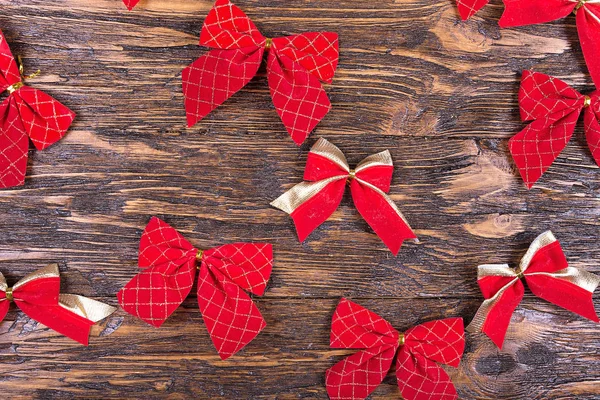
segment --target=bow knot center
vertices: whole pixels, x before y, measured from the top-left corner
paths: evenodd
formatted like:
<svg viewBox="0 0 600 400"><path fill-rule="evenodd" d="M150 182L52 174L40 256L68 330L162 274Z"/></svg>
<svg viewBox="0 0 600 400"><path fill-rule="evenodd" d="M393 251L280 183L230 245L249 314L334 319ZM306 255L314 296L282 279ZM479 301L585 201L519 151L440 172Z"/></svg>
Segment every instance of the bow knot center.
<svg viewBox="0 0 600 400"><path fill-rule="evenodd" d="M272 38L266 38L265 46L265 50L268 51L272 48L273 40Z"/></svg>
<svg viewBox="0 0 600 400"><path fill-rule="evenodd" d="M13 293L13 289L14 288L10 287L6 289L5 294L6 299L10 302L14 301Z"/></svg>
<svg viewBox="0 0 600 400"><path fill-rule="evenodd" d="M350 184L352 180L356 179L356 171L354 170L350 170L348 174L347 183Z"/></svg>
<svg viewBox="0 0 600 400"><path fill-rule="evenodd" d="M195 258L198 262L197 267L197 269L200 269L201 264L204 252L203 250L198 250Z"/></svg>
<svg viewBox="0 0 600 400"><path fill-rule="evenodd" d="M591 97L586 95L584 99L584 103L583 107L586 108L590 106L591 104Z"/></svg>
<svg viewBox="0 0 600 400"><path fill-rule="evenodd" d="M573 12L575 15L577 12L588 0L579 0Z"/></svg>
<svg viewBox="0 0 600 400"><path fill-rule="evenodd" d="M25 86L24 83L20 82L18 82L14 84L7 87L6 90L7 92L8 90L9 95L12 94L24 86Z"/></svg>
<svg viewBox="0 0 600 400"><path fill-rule="evenodd" d="M403 333L399 333L399 335L398 342L400 346L403 346L405 343L405 334Z"/></svg>
<svg viewBox="0 0 600 400"><path fill-rule="evenodd" d="M524 275L523 272L520 267L518 268L517 268L515 272L518 278L520 279L524 279Z"/></svg>

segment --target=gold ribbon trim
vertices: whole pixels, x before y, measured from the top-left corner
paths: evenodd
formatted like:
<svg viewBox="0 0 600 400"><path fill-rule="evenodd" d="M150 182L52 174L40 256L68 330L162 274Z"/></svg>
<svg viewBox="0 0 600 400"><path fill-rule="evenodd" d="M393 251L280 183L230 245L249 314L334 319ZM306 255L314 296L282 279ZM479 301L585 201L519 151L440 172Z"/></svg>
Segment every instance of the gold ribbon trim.
<svg viewBox="0 0 600 400"><path fill-rule="evenodd" d="M591 104L591 97L586 95L584 99L584 106L582 107L586 108L590 106Z"/></svg>
<svg viewBox="0 0 600 400"><path fill-rule="evenodd" d="M10 94L8 95L12 94L24 86L25 86L24 83L20 82L18 82L6 88L6 91Z"/></svg>
<svg viewBox="0 0 600 400"><path fill-rule="evenodd" d="M403 333L399 333L399 335L398 342L399 346L403 346L405 343L405 334Z"/></svg>
<svg viewBox="0 0 600 400"><path fill-rule="evenodd" d="M265 45L265 51L269 51L272 48L273 40L272 38L266 38Z"/></svg>
<svg viewBox="0 0 600 400"><path fill-rule="evenodd" d="M19 74L23 80L32 79L40 75L41 71L38 69L35 73L28 75L24 75L24 68L21 56L17 56L17 60L16 61L18 66ZM18 82L14 84L9 86L5 89L10 95L26 85L22 82Z"/></svg>
<svg viewBox="0 0 600 400"><path fill-rule="evenodd" d="M201 264L204 252L203 250L198 250L195 259L196 257L197 265L197 269L199 269L201 268Z"/></svg>

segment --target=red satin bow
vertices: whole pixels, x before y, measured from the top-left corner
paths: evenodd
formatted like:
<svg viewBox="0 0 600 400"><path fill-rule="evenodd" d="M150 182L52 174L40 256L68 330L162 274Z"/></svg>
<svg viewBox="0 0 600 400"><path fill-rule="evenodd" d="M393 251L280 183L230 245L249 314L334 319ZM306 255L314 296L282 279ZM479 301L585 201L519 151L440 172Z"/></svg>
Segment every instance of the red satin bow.
<svg viewBox="0 0 600 400"><path fill-rule="evenodd" d="M123 0L123 2L129 10L131 10L138 4L140 0Z"/></svg>
<svg viewBox="0 0 600 400"><path fill-rule="evenodd" d="M342 299L333 316L330 341L332 348L365 349L340 361L326 372L326 386L329 397L333 400L364 399L376 389L388 373L395 357L397 382L402 396L405 400L423 400L428 399L449 400L458 398L455 388L449 376L437 363L458 367L465 347L464 332L462 317L431 321L414 327L401 334L393 328L391 324L376 314L346 299Z"/></svg>
<svg viewBox="0 0 600 400"><path fill-rule="evenodd" d="M536 238L521 261L519 268L515 270L506 265L482 265L478 267L478 283L485 299L467 330L471 332L482 331L501 349L511 317L524 295L524 286L520 279L524 279L534 295L591 320L599 323L592 299L593 292L600 283L600 277L585 271L569 266L559 243L551 232L547 231Z"/></svg>
<svg viewBox="0 0 600 400"><path fill-rule="evenodd" d="M0 105L0 188L4 188L23 185L26 173L29 143L28 136L38 150L42 150L61 139L65 134L74 119L75 115L72 111L42 91L26 86L22 82L22 68L18 67L2 31L0 31L0 93L8 91L9 95Z"/></svg>
<svg viewBox="0 0 600 400"><path fill-rule="evenodd" d="M304 241L309 234L326 220L339 206L345 190L346 182L349 182L354 203L359 212L375 232L396 256L404 240L417 238L395 203L386 195L389 191L393 172L393 165L389 151L385 151L366 158L354 170L350 170L344 154L335 146L321 137L315 144L308 155L304 178L305 182L298 184L270 204L289 214L294 221L300 241Z"/></svg>
<svg viewBox="0 0 600 400"><path fill-rule="evenodd" d="M524 70L519 97L521 116L524 121L534 121L509 141L509 149L527 187L531 188L534 184L551 165L568 143L573 133L581 112L584 111L584 127L589 148L597 164L600 165L600 126L598 120L600 113L600 92L596 91L587 96L581 94L560 80L544 74Z"/></svg>
<svg viewBox="0 0 600 400"><path fill-rule="evenodd" d="M14 301L18 308L31 318L60 333L84 345L88 345L90 328L97 322L107 317L114 312L115 308L100 302L82 296L60 293L60 276L57 264L52 264L24 277L11 288L7 285L4 277L0 272L0 321L4 319L10 307L10 302Z"/></svg>
<svg viewBox="0 0 600 400"><path fill-rule="evenodd" d="M178 232L159 218L153 217L148 224L141 238L139 256L139 266L145 270L136 275L118 294L118 300L125 311L156 327L160 327L190 293L194 281L196 269L200 270L197 290L198 302L203 318L212 340L220 356L224 360L233 355L254 339L257 334L265 328L266 324L260 312L245 290L259 296L263 295L272 270L272 245L264 243L240 243L230 244L203 251L196 249Z"/></svg>
<svg viewBox="0 0 600 400"><path fill-rule="evenodd" d="M268 39L259 32L253 22L237 7L228 0L217 0L204 22L200 38L200 44L214 49L198 59L183 71L182 78L188 124L191 127L245 86L256 74L261 64L264 52L268 51L267 76L273 102L282 121L295 143L300 145L332 107L320 80L331 84L338 62L338 37L336 33L324 32L311 32L292 36Z"/></svg>

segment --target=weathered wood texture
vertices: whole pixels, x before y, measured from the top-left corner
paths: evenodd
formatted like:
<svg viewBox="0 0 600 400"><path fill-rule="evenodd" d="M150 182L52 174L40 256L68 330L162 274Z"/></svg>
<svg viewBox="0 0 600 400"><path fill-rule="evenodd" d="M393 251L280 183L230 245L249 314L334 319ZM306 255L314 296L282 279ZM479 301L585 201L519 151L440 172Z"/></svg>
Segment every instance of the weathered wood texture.
<svg viewBox="0 0 600 400"><path fill-rule="evenodd" d="M206 50L197 45L199 32L212 0L145 0L131 13L118 0L0 0L0 25L16 53L24 56L27 70L41 69L44 73L32 83L71 107L79 116L62 142L42 152L32 151L25 187L0 191L0 270L11 282L50 262L60 262L65 289L117 305L115 294L136 272L137 248L141 232L151 215L161 216L201 248L247 238L274 242L275 266L266 297L256 300L269 325L244 351L224 363L217 358L192 295L161 329L152 328L120 310L95 330L88 349L35 323L13 308L0 326L0 391L6 398L153 398L260 399L325 398L324 371L348 352L328 348L330 319L338 299L345 295L385 316L400 330L434 318L463 316L468 323L482 300L476 282L476 266L481 263L518 262L533 237L550 227L561 241L571 264L599 274L600 173L586 147L581 125L564 153L531 192L525 188L507 152L507 140L524 126L518 115L517 98L520 70L530 68L559 77L585 92L594 89L585 68L573 18L538 26L499 30L502 2L495 0L469 22L460 22L452 0L236 0L268 37L313 30L334 30L341 35L341 59L334 83L327 88L334 107L303 147L297 148L285 132L270 101L264 70L243 90L193 129L186 129L179 72ZM482 335L469 335L463 364L457 369L448 368L462 399L588 399L600 397L600 327L528 294L516 311L502 352ZM390 149L396 166L391 193L419 236L419 244L407 243L396 259L357 215L348 195L333 216L303 244L298 243L291 219L267 204L301 178L308 148L322 135L341 147L352 165L371 153ZM392 373L371 398L400 398Z"/></svg>

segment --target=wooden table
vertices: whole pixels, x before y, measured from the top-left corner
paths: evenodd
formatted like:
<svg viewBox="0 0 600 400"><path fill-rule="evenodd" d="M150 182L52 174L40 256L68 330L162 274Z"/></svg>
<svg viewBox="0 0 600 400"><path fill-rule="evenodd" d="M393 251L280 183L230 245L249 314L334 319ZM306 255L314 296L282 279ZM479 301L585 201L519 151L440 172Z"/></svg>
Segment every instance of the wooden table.
<svg viewBox="0 0 600 400"><path fill-rule="evenodd" d="M499 30L502 2L495 0L469 22L460 22L452 0L236 0L267 37L317 30L333 30L341 35L341 58L333 84L326 88L334 107L302 147L297 148L286 133L271 103L264 68L256 79L194 128L186 128L179 72L206 50L197 45L201 26L212 4L212 0L144 0L130 13L119 0L0 0L0 25L15 53L24 56L26 72L43 71L30 84L50 94L76 111L77 119L64 140L44 151L31 151L25 187L0 191L0 270L11 284L29 272L53 262L60 263L64 292L83 294L117 306L116 293L137 272L137 250L141 231L152 215L161 216L200 248L241 240L271 241L275 248L275 267L265 297L255 299L269 327L231 360L221 361L211 343L192 294L160 330L153 328L120 310L93 331L90 347L84 347L36 323L13 307L0 326L0 392L7 398L131 398L274 399L325 398L324 371L351 351L329 349L330 318L337 303L343 295L384 316L400 331L431 319L462 315L468 324L482 300L476 281L476 266L483 263L517 263L537 234L551 228L562 243L571 265L599 273L600 173L586 146L581 122L571 143L533 190L527 191L507 151L507 140L525 126L519 119L517 96L521 70L530 68L559 77L586 93L594 89L584 63L573 18L537 26ZM467 335L467 348L460 368L447 368L462 399L591 399L600 397L600 326L539 299L528 293L515 313L502 352L482 335ZM318 137L325 137L343 150L352 165L371 153L389 149L396 165L391 194L419 236L419 243L406 243L394 258L358 214L348 194L332 217L303 243L298 243L291 219L268 203L301 179L308 149ZM391 372L371 398L400 398Z"/></svg>

